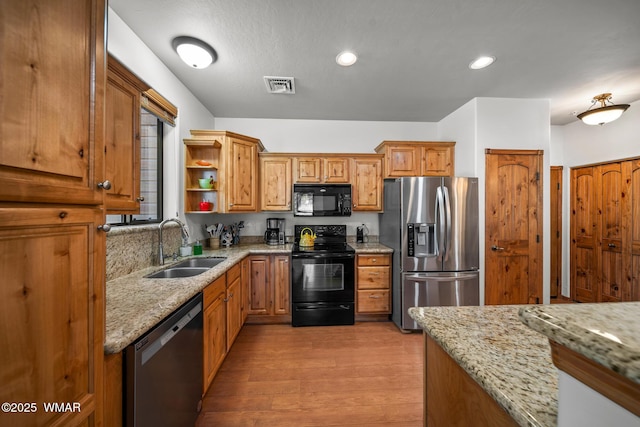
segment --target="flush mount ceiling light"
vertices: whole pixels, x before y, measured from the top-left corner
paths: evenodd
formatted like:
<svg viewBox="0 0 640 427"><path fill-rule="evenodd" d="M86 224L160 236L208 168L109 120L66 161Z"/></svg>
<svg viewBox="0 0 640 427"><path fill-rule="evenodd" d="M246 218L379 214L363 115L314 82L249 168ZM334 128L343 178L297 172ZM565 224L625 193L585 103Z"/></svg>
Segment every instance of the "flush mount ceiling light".
<svg viewBox="0 0 640 427"><path fill-rule="evenodd" d="M353 65L357 60L357 56L354 52L348 51L343 51L337 55L336 60L337 64L338 64L345 67Z"/></svg>
<svg viewBox="0 0 640 427"><path fill-rule="evenodd" d="M591 125L602 125L613 121L617 119L629 108L630 104L622 104L616 105L611 102L611 93L604 93L599 95L598 95L593 98L591 107L582 113L577 115L577 118L581 120L586 124ZM590 109L598 102L600 102L600 107L594 109ZM610 105L605 104L609 102Z"/></svg>
<svg viewBox="0 0 640 427"><path fill-rule="evenodd" d="M202 69L207 67L217 59L217 55L214 49L206 43L198 39L187 36L181 36L173 39L172 44L174 49L185 63L190 66L197 69Z"/></svg>
<svg viewBox="0 0 640 427"><path fill-rule="evenodd" d="M481 56L476 59L469 64L469 68L475 70L482 69L490 65L495 62L496 58L493 56Z"/></svg>

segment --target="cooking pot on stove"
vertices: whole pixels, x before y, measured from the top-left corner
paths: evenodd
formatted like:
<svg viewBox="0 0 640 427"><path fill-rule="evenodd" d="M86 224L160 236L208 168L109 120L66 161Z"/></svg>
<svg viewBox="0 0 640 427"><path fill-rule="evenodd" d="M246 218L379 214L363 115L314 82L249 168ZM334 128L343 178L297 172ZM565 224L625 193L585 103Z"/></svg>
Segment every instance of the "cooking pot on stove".
<svg viewBox="0 0 640 427"><path fill-rule="evenodd" d="M317 236L313 232L310 228L307 227L301 230L301 232L299 242L299 246L304 247L310 247L314 245L314 242ZM305 234L306 230L308 233Z"/></svg>

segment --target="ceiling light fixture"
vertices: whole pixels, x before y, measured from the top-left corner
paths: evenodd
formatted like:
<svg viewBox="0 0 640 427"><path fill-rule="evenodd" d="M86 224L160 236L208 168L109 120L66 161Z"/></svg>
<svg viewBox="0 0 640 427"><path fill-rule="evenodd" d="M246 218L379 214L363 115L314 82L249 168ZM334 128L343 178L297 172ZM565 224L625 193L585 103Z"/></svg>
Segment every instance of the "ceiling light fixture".
<svg viewBox="0 0 640 427"><path fill-rule="evenodd" d="M357 60L357 56L354 52L348 51L344 51L340 53L339 53L336 58L336 62L340 65L345 67L353 65Z"/></svg>
<svg viewBox="0 0 640 427"><path fill-rule="evenodd" d="M496 58L493 56L481 56L476 59L469 64L469 68L475 70L482 69L489 66L490 65L495 62Z"/></svg>
<svg viewBox="0 0 640 427"><path fill-rule="evenodd" d="M206 43L198 39L187 36L181 36L173 39L172 46L174 49L185 63L190 66L197 69L204 69L217 60L217 55L214 49Z"/></svg>
<svg viewBox="0 0 640 427"><path fill-rule="evenodd" d="M577 115L577 118L581 120L588 125L602 125L613 121L617 119L629 108L630 104L622 104L616 105L611 102L611 93L605 93L598 95L593 98L591 107L582 113ZM598 102L600 102L600 107L594 109L590 109ZM610 105L605 104L609 102Z"/></svg>

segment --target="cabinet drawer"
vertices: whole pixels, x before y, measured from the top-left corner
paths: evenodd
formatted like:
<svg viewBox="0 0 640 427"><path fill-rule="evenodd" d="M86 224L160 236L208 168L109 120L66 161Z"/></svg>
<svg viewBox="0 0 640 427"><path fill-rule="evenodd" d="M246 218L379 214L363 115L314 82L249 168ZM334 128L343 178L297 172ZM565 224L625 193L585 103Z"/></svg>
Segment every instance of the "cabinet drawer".
<svg viewBox="0 0 640 427"><path fill-rule="evenodd" d="M203 296L204 306L205 310L212 302L214 302L220 293L226 293L226 279L224 275L217 279L209 285L203 290Z"/></svg>
<svg viewBox="0 0 640 427"><path fill-rule="evenodd" d="M228 270L226 274L227 280L227 285L231 285L234 281L240 277L241 271L240 267L240 263L238 263L232 267Z"/></svg>
<svg viewBox="0 0 640 427"><path fill-rule="evenodd" d="M374 267L365 266L365 267L357 267L357 289L389 289L390 271L390 266Z"/></svg>
<svg viewBox="0 0 640 427"><path fill-rule="evenodd" d="M390 313L390 293L388 290L384 291L372 290L357 291L357 313Z"/></svg>
<svg viewBox="0 0 640 427"><path fill-rule="evenodd" d="M376 254L374 255L358 255L357 260L358 266L371 266L386 265L390 265L390 255L384 254Z"/></svg>

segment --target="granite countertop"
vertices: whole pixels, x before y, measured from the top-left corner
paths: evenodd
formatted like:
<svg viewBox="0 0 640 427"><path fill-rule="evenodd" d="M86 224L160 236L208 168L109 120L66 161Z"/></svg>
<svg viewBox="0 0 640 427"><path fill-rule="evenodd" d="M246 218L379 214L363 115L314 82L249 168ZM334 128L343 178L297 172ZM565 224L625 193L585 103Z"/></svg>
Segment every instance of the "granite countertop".
<svg viewBox="0 0 640 427"><path fill-rule="evenodd" d="M551 359L550 348L547 338L523 324L518 317L518 311L521 306L467 306L463 307L416 307L408 309L410 316L521 426L557 426L558 373Z"/></svg>
<svg viewBox="0 0 640 427"><path fill-rule="evenodd" d="M569 304L533 306L522 307L519 312L520 320L531 328L552 340L626 377L636 383L640 383L640 302L619 303Z"/></svg>
<svg viewBox="0 0 640 427"><path fill-rule="evenodd" d="M163 279L150 279L143 276L169 267L172 263L143 269L107 282L106 287L106 330L104 348L106 354L113 354L122 350L223 274L230 268L246 256L252 254L290 254L292 245L268 245L260 243L234 246L215 250L205 250L202 256L228 257L225 261L199 275L185 278ZM387 247L377 243L368 243L362 244L350 243L358 253L382 253L393 252ZM190 257L177 260L181 261Z"/></svg>

